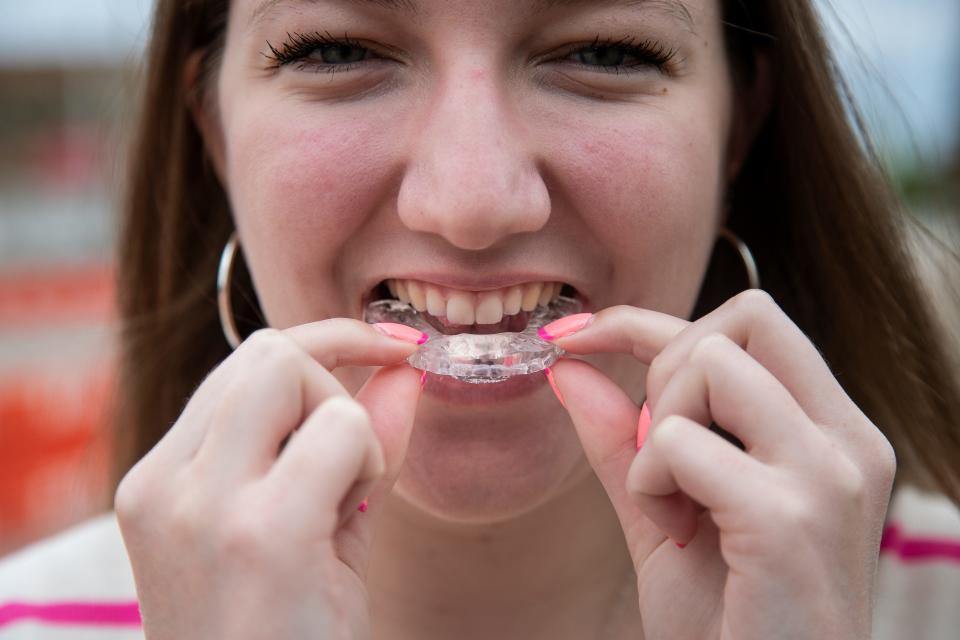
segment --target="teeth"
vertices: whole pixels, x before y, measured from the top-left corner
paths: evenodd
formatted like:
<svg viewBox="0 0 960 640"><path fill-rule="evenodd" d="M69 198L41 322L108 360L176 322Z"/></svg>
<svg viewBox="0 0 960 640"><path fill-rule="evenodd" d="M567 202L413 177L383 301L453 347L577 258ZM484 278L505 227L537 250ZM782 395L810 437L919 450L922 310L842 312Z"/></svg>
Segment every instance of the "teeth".
<svg viewBox="0 0 960 640"><path fill-rule="evenodd" d="M426 297L427 313L436 317L444 316L446 312L446 302L441 291L436 288L431 286L426 286Z"/></svg>
<svg viewBox="0 0 960 640"><path fill-rule="evenodd" d="M410 298L411 304L419 311L426 311L427 307L426 302L426 297L423 285L416 281L411 280L407 282L407 292Z"/></svg>
<svg viewBox="0 0 960 640"><path fill-rule="evenodd" d="M401 301L405 303L409 303L410 299L407 290L405 281L397 280L396 283L396 292L397 298Z"/></svg>
<svg viewBox="0 0 960 640"><path fill-rule="evenodd" d="M475 321L478 324L495 324L501 322L504 313L503 300L501 294L497 292L478 295L479 303L476 308Z"/></svg>
<svg viewBox="0 0 960 640"><path fill-rule="evenodd" d="M563 284L556 282L532 282L491 291L474 292L445 288L419 281L391 279L386 283L392 295L404 302L412 305L419 311L438 317L445 317L449 323L463 325L500 323L505 316L513 316L522 311L532 312L538 305L546 305L558 297Z"/></svg>
<svg viewBox="0 0 960 640"><path fill-rule="evenodd" d="M446 316L448 321L453 324L468 325L474 324L475 320L475 315L474 298L473 294L458 291L450 294L447 301Z"/></svg>
<svg viewBox="0 0 960 640"><path fill-rule="evenodd" d="M515 286L508 289L503 301L503 311L504 315L515 315L520 312L523 293L523 288L519 286Z"/></svg>
<svg viewBox="0 0 960 640"><path fill-rule="evenodd" d="M530 283L525 285L524 286L521 307L523 311L533 311L539 302L540 295L543 287L543 283Z"/></svg>
<svg viewBox="0 0 960 640"><path fill-rule="evenodd" d="M552 298L554 287L553 283L546 283L543 288L537 303L541 306L544 306L550 302Z"/></svg>

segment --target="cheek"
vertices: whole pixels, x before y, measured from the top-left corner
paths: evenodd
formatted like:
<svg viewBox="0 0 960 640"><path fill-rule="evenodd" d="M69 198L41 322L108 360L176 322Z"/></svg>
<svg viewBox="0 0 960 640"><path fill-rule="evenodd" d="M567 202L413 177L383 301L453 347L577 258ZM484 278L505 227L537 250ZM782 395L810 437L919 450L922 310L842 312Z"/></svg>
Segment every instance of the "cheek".
<svg viewBox="0 0 960 640"><path fill-rule="evenodd" d="M557 157L564 157L561 179L574 203L594 232L603 238L605 246L624 251L635 248L640 234L664 240L687 235L692 227L710 224L712 210L718 191L718 163L720 148L714 131L657 120L629 127L625 126L581 131L569 138Z"/></svg>
<svg viewBox="0 0 960 640"><path fill-rule="evenodd" d="M250 122L239 121L232 137L230 175L235 209L267 233L278 232L292 235L289 240L296 241L294 233L310 235L321 232L326 239L346 236L360 221L361 212L370 198L372 184L377 184L384 165L378 145L383 139L375 122L312 117L307 114L303 117L286 116L268 124L265 118L255 118ZM301 237L301 241L312 246L317 238Z"/></svg>
<svg viewBox="0 0 960 640"><path fill-rule="evenodd" d="M660 109L617 118L615 125L583 125L562 138L562 146L554 150L559 183L573 210L579 212L583 223L607 254L613 278L610 303L630 303L682 315L694 298L712 245L721 186L720 182L725 129L719 115Z"/></svg>
<svg viewBox="0 0 960 640"><path fill-rule="evenodd" d="M335 312L336 307L318 309L317 304L341 305L344 301L337 299L342 290L333 279L340 253L353 232L376 207L377 186L385 183L390 164L384 157L383 123L374 118L339 117L325 113L323 119L317 116L318 107L305 106L299 109L275 108L258 112L250 108L234 116L227 131L230 196L235 218L245 240L244 253L251 266L260 299L272 324L307 321ZM305 292L317 292L315 304L303 298Z"/></svg>

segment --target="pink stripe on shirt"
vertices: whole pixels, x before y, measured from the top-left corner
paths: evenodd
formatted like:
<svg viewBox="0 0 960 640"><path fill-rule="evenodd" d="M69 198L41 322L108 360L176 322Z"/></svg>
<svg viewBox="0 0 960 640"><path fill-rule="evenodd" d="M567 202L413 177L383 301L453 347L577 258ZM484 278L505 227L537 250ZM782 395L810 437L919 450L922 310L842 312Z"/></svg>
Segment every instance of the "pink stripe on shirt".
<svg viewBox="0 0 960 640"><path fill-rule="evenodd" d="M946 538L913 536L909 537L903 535L899 524L889 521L884 530L880 548L880 553L894 554L900 562L909 563L945 561L960 563L960 541Z"/></svg>
<svg viewBox="0 0 960 640"><path fill-rule="evenodd" d="M92 626L140 626L141 622L138 603L134 601L108 602L83 602L64 601L42 604L11 602L0 604L0 628L18 621L32 620L50 624ZM884 530L880 548L880 554L893 555L902 562L908 563L929 562L960 562L960 541L946 538L911 536L903 536L900 525L894 522L888 522Z"/></svg>
<svg viewBox="0 0 960 640"><path fill-rule="evenodd" d="M108 626L136 626L142 624L137 601L113 602L56 602L44 604L37 604L21 602L9 602L0 604L0 627L20 621L32 620L50 624L65 625Z"/></svg>

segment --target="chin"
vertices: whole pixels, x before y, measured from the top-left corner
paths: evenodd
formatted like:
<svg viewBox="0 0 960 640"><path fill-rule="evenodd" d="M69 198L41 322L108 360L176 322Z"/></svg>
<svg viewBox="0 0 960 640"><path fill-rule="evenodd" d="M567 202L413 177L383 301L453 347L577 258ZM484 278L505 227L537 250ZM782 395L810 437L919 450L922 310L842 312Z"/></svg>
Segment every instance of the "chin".
<svg viewBox="0 0 960 640"><path fill-rule="evenodd" d="M567 415L556 401L548 387L520 401L506 401L494 407L472 406L467 410L424 395L420 405L404 465L392 492L407 503L439 520L463 524L486 524L513 519L533 510L562 491L573 470L584 462L582 448Z"/></svg>

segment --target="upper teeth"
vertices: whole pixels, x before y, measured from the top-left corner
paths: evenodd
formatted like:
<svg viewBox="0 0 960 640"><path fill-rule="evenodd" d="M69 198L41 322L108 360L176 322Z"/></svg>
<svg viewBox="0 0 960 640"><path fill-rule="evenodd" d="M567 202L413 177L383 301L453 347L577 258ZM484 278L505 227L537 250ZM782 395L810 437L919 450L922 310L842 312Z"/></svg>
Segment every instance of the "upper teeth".
<svg viewBox="0 0 960 640"><path fill-rule="evenodd" d="M532 282L496 290L478 292L459 290L413 280L390 279L386 282L391 293L403 302L411 304L419 311L438 317L445 317L449 323L461 325L480 324L495 324L501 322L504 316L512 316L522 311L531 311L538 305L545 305L559 297L562 286L560 282Z"/></svg>

